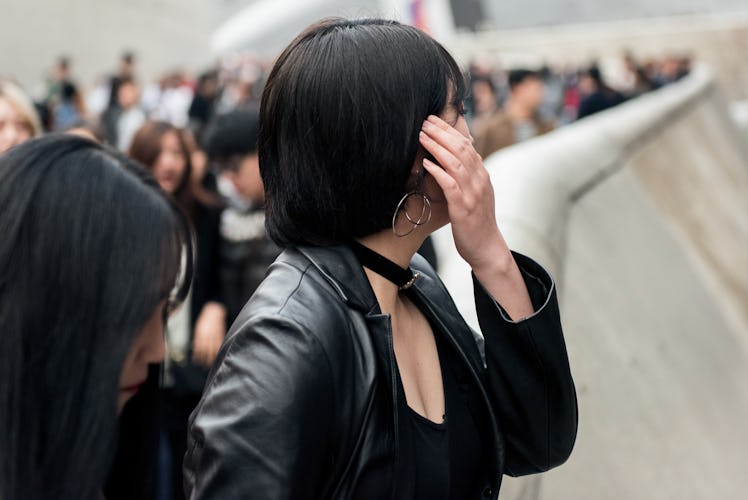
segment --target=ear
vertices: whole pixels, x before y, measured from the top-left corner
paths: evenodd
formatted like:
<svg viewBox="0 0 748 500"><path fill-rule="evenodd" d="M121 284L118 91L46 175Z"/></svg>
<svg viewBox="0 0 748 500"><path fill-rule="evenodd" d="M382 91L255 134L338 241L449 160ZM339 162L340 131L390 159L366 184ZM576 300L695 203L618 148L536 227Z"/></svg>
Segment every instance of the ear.
<svg viewBox="0 0 748 500"><path fill-rule="evenodd" d="M406 185L411 189L417 189L421 187L423 182L424 177L429 174L423 166L423 161L426 157L436 164L437 163L433 156L429 153L421 146L419 146L413 163L411 167L410 174Z"/></svg>

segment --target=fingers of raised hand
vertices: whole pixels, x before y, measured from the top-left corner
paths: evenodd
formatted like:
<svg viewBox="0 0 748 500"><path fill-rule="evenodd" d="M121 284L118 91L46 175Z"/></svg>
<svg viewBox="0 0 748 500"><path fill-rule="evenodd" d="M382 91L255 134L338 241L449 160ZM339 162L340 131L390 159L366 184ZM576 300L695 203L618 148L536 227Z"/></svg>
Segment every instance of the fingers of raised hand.
<svg viewBox="0 0 748 500"><path fill-rule="evenodd" d="M421 143L426 150L431 153L442 169L448 171L451 175L456 176L459 171L463 169L459 160L442 146L437 143L423 132L421 132L419 137Z"/></svg>
<svg viewBox="0 0 748 500"><path fill-rule="evenodd" d="M443 161L427 146L431 140L442 148L452 156L454 160L444 158L444 164L445 168L459 169L462 165L471 170L476 164L480 164L481 159L473 147L472 138L467 136L440 118L432 115L423 123L422 130L423 132L421 142L423 146L437 158L440 163ZM446 153L442 151L443 157Z"/></svg>
<svg viewBox="0 0 748 500"><path fill-rule="evenodd" d="M430 115L423 125L429 128L432 124L436 129L447 135L451 138L450 144L452 144L454 149L449 148L452 152L457 154L468 153L472 156L477 155L473 146L473 139L470 135L466 135L454 126L445 121L441 118L435 115Z"/></svg>
<svg viewBox="0 0 748 500"><path fill-rule="evenodd" d="M453 176L439 166L427 159L423 159L424 168L431 174L446 196L448 203L453 199L460 194L461 189L459 184Z"/></svg>

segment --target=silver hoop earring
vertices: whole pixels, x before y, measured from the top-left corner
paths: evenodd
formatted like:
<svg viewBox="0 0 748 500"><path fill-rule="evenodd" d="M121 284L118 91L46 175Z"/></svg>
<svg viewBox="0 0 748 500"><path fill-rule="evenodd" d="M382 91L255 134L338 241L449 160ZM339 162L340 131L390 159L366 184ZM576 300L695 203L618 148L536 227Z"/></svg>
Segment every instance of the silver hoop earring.
<svg viewBox="0 0 748 500"><path fill-rule="evenodd" d="M403 196L399 202L393 215L392 222L392 229L394 234L399 237L404 237L409 235L418 227L426 224L431 221L432 214L431 199L424 193L412 191ZM408 212L407 201L411 196L420 196L422 200L422 210L418 218L414 219ZM398 233L396 227L397 218L398 214L402 209L407 220L411 225L410 229L404 233Z"/></svg>

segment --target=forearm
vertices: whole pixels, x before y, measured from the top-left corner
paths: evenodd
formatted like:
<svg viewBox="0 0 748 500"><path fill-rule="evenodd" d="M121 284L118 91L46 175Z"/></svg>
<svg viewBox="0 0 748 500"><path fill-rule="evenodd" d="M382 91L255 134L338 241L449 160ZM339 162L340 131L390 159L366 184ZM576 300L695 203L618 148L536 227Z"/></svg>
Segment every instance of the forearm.
<svg viewBox="0 0 748 500"><path fill-rule="evenodd" d="M501 236L498 242L492 245L493 249L487 253L491 257L473 266L473 272L478 280L495 301L500 304L513 321L518 321L531 315L535 312L521 272L511 252Z"/></svg>
<svg viewBox="0 0 748 500"><path fill-rule="evenodd" d="M500 420L506 443L506 473L515 476L547 470L563 462L570 454L575 441L577 422L576 395L569 365L553 279L542 267L528 257L514 253L514 258L523 277L534 307L534 313L520 321L510 321L506 312L493 298L475 275L474 280L477 313L484 339L489 392Z"/></svg>

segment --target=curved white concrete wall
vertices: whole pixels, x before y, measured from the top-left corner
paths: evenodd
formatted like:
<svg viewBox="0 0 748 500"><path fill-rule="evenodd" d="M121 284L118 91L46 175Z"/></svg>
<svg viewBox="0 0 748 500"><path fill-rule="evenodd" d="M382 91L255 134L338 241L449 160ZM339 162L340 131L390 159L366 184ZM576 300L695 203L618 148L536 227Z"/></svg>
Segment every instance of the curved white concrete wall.
<svg viewBox="0 0 748 500"><path fill-rule="evenodd" d="M686 80L540 138L501 151L486 160L495 187L499 225L511 246L540 260L557 276L566 337L580 403L580 426L576 450L567 464L545 475L507 483L503 499L710 499L743 498L748 492L748 284L748 156L745 143L734 127L710 72L702 68ZM441 272L466 315L472 316L472 299L466 266L452 249L447 231L438 235L437 246L444 265Z"/></svg>

